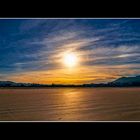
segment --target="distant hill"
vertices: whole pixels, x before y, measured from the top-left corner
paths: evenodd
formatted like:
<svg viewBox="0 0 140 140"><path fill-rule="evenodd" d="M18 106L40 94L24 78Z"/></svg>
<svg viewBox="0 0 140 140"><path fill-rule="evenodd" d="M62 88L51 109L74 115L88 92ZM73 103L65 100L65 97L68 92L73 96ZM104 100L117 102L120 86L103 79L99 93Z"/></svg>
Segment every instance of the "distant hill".
<svg viewBox="0 0 140 140"><path fill-rule="evenodd" d="M16 84L16 83L9 81L0 81L0 86L7 86Z"/></svg>
<svg viewBox="0 0 140 140"><path fill-rule="evenodd" d="M136 83L134 84L139 83L140 83L140 76L136 76L134 77L122 77L112 82L112 83L121 84L131 84Z"/></svg>
<svg viewBox="0 0 140 140"><path fill-rule="evenodd" d="M51 85L44 84L28 83L18 83L10 81L0 81L0 87L133 87L137 86L140 87L140 76L136 76L134 77L122 77L111 82L104 84L106 83L92 84L94 83L88 84L75 85L71 85L67 84L69 85L57 84L49 84Z"/></svg>
<svg viewBox="0 0 140 140"><path fill-rule="evenodd" d="M26 87L37 86L43 86L43 84L41 85L41 84L27 83L18 83L10 81L0 81L0 87Z"/></svg>

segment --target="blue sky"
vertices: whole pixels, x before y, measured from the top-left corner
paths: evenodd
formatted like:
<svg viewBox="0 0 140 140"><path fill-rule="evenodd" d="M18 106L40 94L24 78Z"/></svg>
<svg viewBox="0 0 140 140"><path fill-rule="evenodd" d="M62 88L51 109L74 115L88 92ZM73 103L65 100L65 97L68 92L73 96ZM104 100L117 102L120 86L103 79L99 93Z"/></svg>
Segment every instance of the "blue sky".
<svg viewBox="0 0 140 140"><path fill-rule="evenodd" d="M140 74L140 19L0 19L0 80L11 80L19 82L27 82L50 83L90 83L107 82L115 79L122 76L132 76ZM80 61L77 67L72 71L67 70L65 66L61 64L62 58L62 54L68 51L76 53Z"/></svg>

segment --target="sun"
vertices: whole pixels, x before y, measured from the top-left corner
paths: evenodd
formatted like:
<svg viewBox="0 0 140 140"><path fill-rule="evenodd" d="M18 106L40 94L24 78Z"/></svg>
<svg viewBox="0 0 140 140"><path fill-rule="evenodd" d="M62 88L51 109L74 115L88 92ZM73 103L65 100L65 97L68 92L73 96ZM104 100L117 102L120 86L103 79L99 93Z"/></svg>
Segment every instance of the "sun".
<svg viewBox="0 0 140 140"><path fill-rule="evenodd" d="M76 66L76 65L78 61L78 59L75 53L68 53L64 55L64 63L66 66L71 68L72 67Z"/></svg>

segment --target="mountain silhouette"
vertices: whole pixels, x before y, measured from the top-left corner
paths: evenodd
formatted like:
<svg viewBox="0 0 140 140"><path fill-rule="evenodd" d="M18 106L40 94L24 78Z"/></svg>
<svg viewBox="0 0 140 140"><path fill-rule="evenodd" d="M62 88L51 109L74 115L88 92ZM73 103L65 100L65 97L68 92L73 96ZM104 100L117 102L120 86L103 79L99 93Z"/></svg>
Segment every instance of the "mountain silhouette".
<svg viewBox="0 0 140 140"><path fill-rule="evenodd" d="M122 77L117 79L113 81L108 83L104 83L94 84L93 83L89 84L73 85L75 84L62 85L64 84L49 84L51 85L45 84L29 83L18 83L10 81L0 81L0 87L124 87L139 86L140 88L140 74L139 76L131 77Z"/></svg>
<svg viewBox="0 0 140 140"><path fill-rule="evenodd" d="M127 84L140 83L140 76L136 76L134 77L122 77L114 81L113 82L113 83L120 84Z"/></svg>

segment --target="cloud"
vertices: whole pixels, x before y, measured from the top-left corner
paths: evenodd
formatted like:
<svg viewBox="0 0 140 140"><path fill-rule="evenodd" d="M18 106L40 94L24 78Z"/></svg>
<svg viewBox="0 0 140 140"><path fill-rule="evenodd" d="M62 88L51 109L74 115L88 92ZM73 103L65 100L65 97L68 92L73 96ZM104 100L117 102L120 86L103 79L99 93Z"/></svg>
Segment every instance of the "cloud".
<svg viewBox="0 0 140 140"><path fill-rule="evenodd" d="M3 77L7 73L8 79L17 80L20 75L24 80L29 79L26 81L37 78L39 83L39 76L42 82L53 82L52 77L54 77L55 81L60 81L69 78L73 81L82 82L88 81L92 82L92 79L96 81L100 81L110 80L119 76L124 75L139 74L140 51L140 43L139 39L140 35L140 31L135 29L138 24L131 20L80 20L76 19L68 20L59 20L55 19L49 20L46 19L42 20L41 19L35 20L31 20L23 20L21 25L19 26L20 34L15 34L18 33L13 31L15 35L13 40L7 40L7 45L3 46L4 47L0 46L0 71ZM66 69L62 63L63 55L67 52L75 52L79 59L78 69L72 74L68 74ZM43 76L47 76L47 80L43 80ZM81 74L83 77L79 78ZM34 75L38 75L37 77Z"/></svg>

